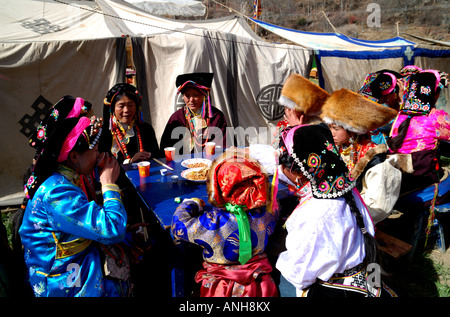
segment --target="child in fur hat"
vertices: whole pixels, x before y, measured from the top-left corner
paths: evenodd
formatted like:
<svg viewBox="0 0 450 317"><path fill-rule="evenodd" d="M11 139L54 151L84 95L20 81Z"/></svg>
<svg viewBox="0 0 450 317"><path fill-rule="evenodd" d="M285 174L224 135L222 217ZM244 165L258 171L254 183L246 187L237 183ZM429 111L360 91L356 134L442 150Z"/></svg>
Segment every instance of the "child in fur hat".
<svg viewBox="0 0 450 317"><path fill-rule="evenodd" d="M398 113L393 109L382 106L351 91L344 88L340 90L335 91L325 103L322 109L321 118L330 128L333 135L333 139L349 169L353 178L357 179L375 154L387 152L385 145L378 145L371 141L370 132L384 125L393 119ZM368 160L361 161L372 148L374 153Z"/></svg>
<svg viewBox="0 0 450 317"><path fill-rule="evenodd" d="M267 175L262 171L259 163L249 157L242 150L234 149L225 152L214 161L210 168L207 178L207 187L210 206L198 199L187 199L183 201L174 213L171 229L176 241L185 241L197 244L203 248L203 269L196 273L195 281L201 284L200 296L205 297L271 297L279 295L276 286L270 274L272 267L265 253L268 238L273 232L278 219L278 212L272 209L272 200Z"/></svg>
<svg viewBox="0 0 450 317"><path fill-rule="evenodd" d="M329 126L335 143L354 180L364 199L371 215L375 222L380 221L389 215L399 195L401 178L401 172L388 163L384 164L387 148L385 144L376 144L371 139L370 132L390 122L397 114L396 110L378 104L360 95L346 89L342 89L333 93L322 108L321 118Z"/></svg>
<svg viewBox="0 0 450 317"><path fill-rule="evenodd" d="M293 73L288 77L283 86L278 103L284 107L284 119L278 122L274 136L273 147L277 149L280 141L280 134L285 128L303 124L315 124L321 122L320 115L322 106L330 94L306 78L298 74Z"/></svg>

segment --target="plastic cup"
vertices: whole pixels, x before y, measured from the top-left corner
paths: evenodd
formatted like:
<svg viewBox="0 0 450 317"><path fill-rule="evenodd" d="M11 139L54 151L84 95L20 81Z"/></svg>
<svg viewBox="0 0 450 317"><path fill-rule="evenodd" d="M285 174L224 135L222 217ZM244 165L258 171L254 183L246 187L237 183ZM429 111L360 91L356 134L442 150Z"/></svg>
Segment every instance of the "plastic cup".
<svg viewBox="0 0 450 317"><path fill-rule="evenodd" d="M169 162L174 160L175 154L175 147L167 147L164 149L165 153L166 162Z"/></svg>
<svg viewBox="0 0 450 317"><path fill-rule="evenodd" d="M216 144L213 142L207 142L205 145L206 154L209 155L213 155L215 154L215 150Z"/></svg>
<svg viewBox="0 0 450 317"><path fill-rule="evenodd" d="M97 166L102 169L104 167L106 154L105 152L104 152L100 154L100 157L97 162Z"/></svg>
<svg viewBox="0 0 450 317"><path fill-rule="evenodd" d="M138 166L139 175L142 177L148 177L150 174L150 162L146 161L142 161L137 164Z"/></svg>

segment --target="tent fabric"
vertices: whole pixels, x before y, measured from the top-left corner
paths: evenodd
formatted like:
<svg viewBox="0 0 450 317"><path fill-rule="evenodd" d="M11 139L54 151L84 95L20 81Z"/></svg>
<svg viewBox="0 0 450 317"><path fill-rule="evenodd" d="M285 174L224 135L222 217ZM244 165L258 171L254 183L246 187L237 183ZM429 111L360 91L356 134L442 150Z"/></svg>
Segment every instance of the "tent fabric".
<svg viewBox="0 0 450 317"><path fill-rule="evenodd" d="M306 32L285 28L257 20L251 19L255 23L268 30L292 42L314 51L318 60L319 82L321 87L330 92L345 88L355 91L359 90L367 74L383 69L399 70L406 65L416 65L424 69L437 69L449 73L450 46L433 47L429 45L419 44L400 37L377 41L362 40L348 37L338 33L320 33ZM441 94L437 107L445 110L450 113L450 89L445 89Z"/></svg>
<svg viewBox="0 0 450 317"><path fill-rule="evenodd" d="M276 84L281 88L282 84L292 71L306 75L310 59L310 52L288 45L274 45L257 42L226 33L217 33L213 38L209 31L198 29L193 36L177 33L149 37L132 40L142 42L142 55L148 57L145 61L145 69L141 68L141 72L146 74L146 93L149 99L150 116L158 139L161 135L167 120L158 120L154 118L168 118L179 107L183 105L181 95L176 94L175 80L178 74L194 72L211 72L215 74L212 84L211 95L213 105L222 110L227 118L229 126L238 127L264 127L271 128L278 122L264 117L257 103L257 96L264 87ZM264 143L271 142L270 135L255 134L249 136L250 143L257 136ZM270 101L274 107L278 98L275 94Z"/></svg>
<svg viewBox="0 0 450 317"><path fill-rule="evenodd" d="M80 40L110 38L120 37L125 35L134 36L150 35L177 31L181 32L193 28L202 28L231 33L250 38L261 40L241 17L232 16L204 21L185 21L162 18L139 9L124 1L116 0L77 1L63 0L52 1L38 0L33 1L27 0L18 0L14 1L0 1L0 7L1 17L0 42L22 42Z"/></svg>
<svg viewBox="0 0 450 317"><path fill-rule="evenodd" d="M261 40L251 29L241 16L233 16L215 19L211 19L207 21L195 20L190 21L182 20L176 20L164 18L150 14L137 8L126 2L117 0L96 0L105 16L105 20L110 24L121 30L117 33L129 35L141 36L165 33L175 31L189 34L189 29L203 28L207 30L214 30L237 35L249 38Z"/></svg>
<svg viewBox="0 0 450 317"><path fill-rule="evenodd" d="M391 39L376 41L369 41L352 38L338 33L325 33L307 32L285 28L254 19L250 19L260 26L292 42L310 49L325 51L339 50L356 52L359 51L381 51L387 48L399 47L412 45L416 44L400 37L396 37Z"/></svg>
<svg viewBox="0 0 450 317"><path fill-rule="evenodd" d="M125 1L132 4L138 8L155 15L168 15L185 16L189 17L194 16L202 16L206 13L206 8L200 1L190 0L167 0L153 1L131 0L127 0Z"/></svg>
<svg viewBox="0 0 450 317"><path fill-rule="evenodd" d="M23 177L34 156L34 151L28 144L28 138L33 124L37 125L43 117L42 112L46 105L50 106L58 101L62 97L68 94L82 97L90 101L97 107L96 114L101 115L98 109L108 88L115 84L119 67L116 59L120 56L125 57L125 38L111 38L107 39L86 40L20 43L0 43L0 97L2 101L2 116L0 116L0 126L3 134L2 143L3 150L0 160L0 197L23 190Z"/></svg>
<svg viewBox="0 0 450 317"><path fill-rule="evenodd" d="M96 13L100 8L96 2L90 1L77 1L75 5L64 4L53 1L39 1L18 0L14 1L0 1L0 7L1 17L0 42L25 42L65 40L82 40L100 38L120 37L123 33L118 30L111 30L106 23L103 15Z"/></svg>
<svg viewBox="0 0 450 317"><path fill-rule="evenodd" d="M237 139L251 141L260 136L258 142L269 143L271 136L270 128L275 126L279 117L279 110L276 102L283 83L292 71L307 76L312 51L293 45L266 43L253 33L243 18L234 16L207 21L186 21L165 19L154 16L120 0L73 1L65 0L51 1L45 0L39 1L13 0L0 2L0 19L4 26L0 31L0 95L3 112L0 123L3 134L3 153L0 157L0 196L10 205L12 200L20 203L19 193L23 192L23 177L34 155L34 149L28 145L28 134L42 120L42 111L67 94L82 97L92 102L95 115L102 116L103 99L108 89L116 83L125 81L126 53L126 35L130 36L133 46L133 59L136 67L137 85L143 97L143 107L144 119L152 124L159 139L169 117L180 104L181 96L176 94L175 79L178 74L197 71L211 71L215 73L212 89L212 103L225 113L229 126L243 128ZM48 28L38 27L43 22Z"/></svg>

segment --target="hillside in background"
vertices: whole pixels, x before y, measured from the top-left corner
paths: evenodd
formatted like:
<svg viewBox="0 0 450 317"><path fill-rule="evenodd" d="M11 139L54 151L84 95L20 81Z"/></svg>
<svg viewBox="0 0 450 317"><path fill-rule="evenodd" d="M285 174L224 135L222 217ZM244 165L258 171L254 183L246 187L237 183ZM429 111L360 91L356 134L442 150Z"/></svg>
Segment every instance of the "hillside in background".
<svg viewBox="0 0 450 317"><path fill-rule="evenodd" d="M261 15L260 20L287 28L310 32L333 32L338 31L348 36L365 40L380 40L394 37L398 35L419 42L416 38L409 37L412 35L431 39L439 41L450 42L450 5L448 0L383 0L379 1L331 0L312 1L308 0L261 0ZM253 0L207 0L203 3L207 6L207 13L202 19L218 18L239 12L249 17L253 17ZM269 40L281 41L277 36L259 28L259 34Z"/></svg>

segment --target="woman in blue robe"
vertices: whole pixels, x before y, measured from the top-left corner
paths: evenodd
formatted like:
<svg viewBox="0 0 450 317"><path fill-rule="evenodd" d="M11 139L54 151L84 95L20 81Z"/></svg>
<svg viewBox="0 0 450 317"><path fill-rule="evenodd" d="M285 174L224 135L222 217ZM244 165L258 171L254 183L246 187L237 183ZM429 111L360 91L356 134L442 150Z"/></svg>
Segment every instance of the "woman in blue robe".
<svg viewBox="0 0 450 317"><path fill-rule="evenodd" d="M79 116L79 112L66 117L62 116L56 104L52 109L49 121L39 126L37 136L40 140L44 140L40 146L41 153L37 159L34 169L26 185L27 195L29 199L19 231L24 249L24 255L31 287L36 297L81 297L122 296L128 292L126 283L104 277L99 246L118 243L124 239L127 220L126 212L123 206L119 189L115 182L119 174L120 168L116 160L108 155L104 159L104 165L99 174L102 190L103 205L99 205L94 201L89 201L81 175L92 175L100 156L97 143L101 130L101 123L98 119Z"/></svg>

